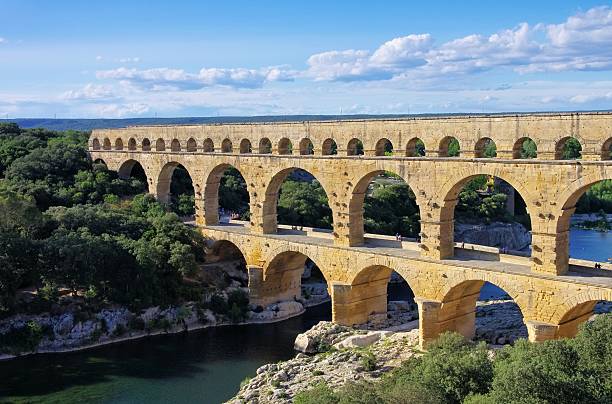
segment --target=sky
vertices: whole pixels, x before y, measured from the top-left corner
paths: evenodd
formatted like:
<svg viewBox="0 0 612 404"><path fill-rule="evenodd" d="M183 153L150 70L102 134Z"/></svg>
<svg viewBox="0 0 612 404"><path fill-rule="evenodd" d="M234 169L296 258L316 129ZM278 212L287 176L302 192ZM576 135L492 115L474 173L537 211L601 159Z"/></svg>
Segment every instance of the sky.
<svg viewBox="0 0 612 404"><path fill-rule="evenodd" d="M99 118L322 114L383 114L547 111L612 109L612 2L598 1L433 1L239 1L52 1L0 1L0 118Z"/></svg>

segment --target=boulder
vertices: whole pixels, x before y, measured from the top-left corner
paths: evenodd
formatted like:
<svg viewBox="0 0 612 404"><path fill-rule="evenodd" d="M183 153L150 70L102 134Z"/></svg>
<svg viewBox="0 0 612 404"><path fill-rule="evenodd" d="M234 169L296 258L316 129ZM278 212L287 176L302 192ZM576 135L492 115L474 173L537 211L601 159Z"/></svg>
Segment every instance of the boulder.
<svg viewBox="0 0 612 404"><path fill-rule="evenodd" d="M374 331L368 333L364 335L353 335L334 345L335 349L350 348L356 348L365 347L370 345L376 342L382 338L386 337L394 333L390 331Z"/></svg>

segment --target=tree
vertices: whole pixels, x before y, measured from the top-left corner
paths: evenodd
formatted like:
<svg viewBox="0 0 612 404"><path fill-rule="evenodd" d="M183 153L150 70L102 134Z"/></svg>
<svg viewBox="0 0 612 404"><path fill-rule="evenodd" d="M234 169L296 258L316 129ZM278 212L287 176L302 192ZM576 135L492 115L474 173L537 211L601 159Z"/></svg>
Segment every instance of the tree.
<svg viewBox="0 0 612 404"><path fill-rule="evenodd" d="M278 219L280 223L302 226L318 227L325 228L331 228L332 219L327 196L321 185L316 181L309 182L305 181L286 180L281 187L278 199Z"/></svg>
<svg viewBox="0 0 612 404"><path fill-rule="evenodd" d="M527 159L536 158L537 156L537 147L534 141L528 138L529 139L524 140L521 147L520 156L521 159Z"/></svg>
<svg viewBox="0 0 612 404"><path fill-rule="evenodd" d="M571 137L566 140L563 146L561 159L566 160L577 159L581 159L581 150L582 150L580 142L576 139Z"/></svg>

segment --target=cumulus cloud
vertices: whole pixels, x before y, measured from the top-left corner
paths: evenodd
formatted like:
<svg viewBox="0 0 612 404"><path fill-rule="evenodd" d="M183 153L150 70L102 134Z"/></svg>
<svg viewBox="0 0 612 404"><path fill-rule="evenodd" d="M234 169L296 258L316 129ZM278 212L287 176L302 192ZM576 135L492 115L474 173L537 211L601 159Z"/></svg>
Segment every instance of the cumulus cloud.
<svg viewBox="0 0 612 404"><path fill-rule="evenodd" d="M77 90L70 90L62 94L61 94L60 98L66 100L101 100L114 98L115 96L111 88L108 86L89 83L82 88Z"/></svg>

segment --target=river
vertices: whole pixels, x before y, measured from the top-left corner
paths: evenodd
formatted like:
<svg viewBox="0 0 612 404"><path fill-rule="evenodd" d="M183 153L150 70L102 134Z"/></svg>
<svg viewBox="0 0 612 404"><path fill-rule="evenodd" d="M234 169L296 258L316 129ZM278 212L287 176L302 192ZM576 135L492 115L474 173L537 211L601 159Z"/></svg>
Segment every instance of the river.
<svg viewBox="0 0 612 404"><path fill-rule="evenodd" d="M219 403L232 397L237 391L242 380L253 374L258 367L264 364L294 357L293 342L297 334L306 330L319 321L331 319L331 305L327 303L307 310L303 315L276 324L233 326L204 329L185 334L158 336L74 353L37 355L0 363L0 398L5 402L110 403L134 403L138 402L157 403ZM604 261L612 255L612 232L602 233L587 230L571 229L570 253L572 257ZM395 299L412 299L410 291L391 284L389 292ZM492 285L485 285L481 297L496 297L501 291Z"/></svg>

